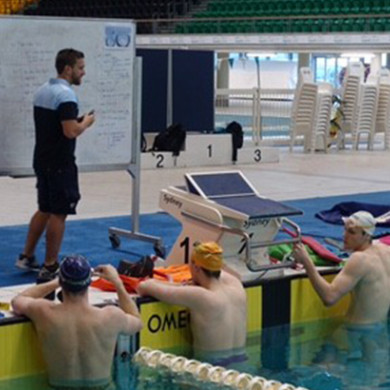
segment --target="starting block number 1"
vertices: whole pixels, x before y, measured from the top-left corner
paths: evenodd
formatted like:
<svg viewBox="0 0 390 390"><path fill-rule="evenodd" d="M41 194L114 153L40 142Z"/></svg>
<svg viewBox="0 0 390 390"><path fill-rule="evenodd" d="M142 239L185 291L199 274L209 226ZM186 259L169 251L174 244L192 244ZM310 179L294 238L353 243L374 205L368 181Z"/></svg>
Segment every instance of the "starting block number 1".
<svg viewBox="0 0 390 390"><path fill-rule="evenodd" d="M211 158L212 158L212 144L210 144L207 146L208 152L208 157Z"/></svg>
<svg viewBox="0 0 390 390"><path fill-rule="evenodd" d="M189 264L189 249L190 239L191 238L187 237L181 242L180 243L180 247L184 247L184 264Z"/></svg>

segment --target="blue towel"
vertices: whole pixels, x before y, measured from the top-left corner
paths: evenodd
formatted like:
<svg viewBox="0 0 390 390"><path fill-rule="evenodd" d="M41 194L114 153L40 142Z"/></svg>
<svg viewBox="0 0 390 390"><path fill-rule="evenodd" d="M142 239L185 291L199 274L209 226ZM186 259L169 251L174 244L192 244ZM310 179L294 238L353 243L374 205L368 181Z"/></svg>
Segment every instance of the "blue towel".
<svg viewBox="0 0 390 390"><path fill-rule="evenodd" d="M341 225L343 224L342 217L347 217L354 213L358 211L366 211L371 213L375 218L390 211L390 205L383 205L367 203L359 202L341 202L332 207L330 210L321 211L315 214L316 217L328 223L334 224ZM390 227L390 221L383 223L376 224L381 227Z"/></svg>

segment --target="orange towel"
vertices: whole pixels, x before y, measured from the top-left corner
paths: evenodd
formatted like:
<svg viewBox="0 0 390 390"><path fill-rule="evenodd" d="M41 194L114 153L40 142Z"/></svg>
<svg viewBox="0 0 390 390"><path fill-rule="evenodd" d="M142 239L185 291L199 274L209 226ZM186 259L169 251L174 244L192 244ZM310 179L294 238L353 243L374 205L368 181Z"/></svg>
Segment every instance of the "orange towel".
<svg viewBox="0 0 390 390"><path fill-rule="evenodd" d="M121 275L119 275L124 285L127 292L132 293L136 292L136 288L137 288L139 283L143 280L145 280L145 278L138 278ZM102 278L98 278L100 279L94 280L92 281L91 286L97 288L104 291L108 291L115 292L116 290L115 286L110 282Z"/></svg>
<svg viewBox="0 0 390 390"><path fill-rule="evenodd" d="M160 280L170 281L176 283L184 283L190 281L192 278L190 270L188 264L183 264L179 265L174 265L163 268L163 267L154 269L154 278Z"/></svg>
<svg viewBox="0 0 390 390"><path fill-rule="evenodd" d="M175 283L185 283L191 280L191 275L188 264L184 265L175 265L164 268L158 268L154 269L153 274L153 278L157 280L163 281L167 281ZM119 275L125 287L127 292L132 293L136 292L136 290L140 282L148 278L143 278L131 277L123 275ZM91 282L91 286L92 286L101 290L114 292L116 290L113 284L105 279L100 278Z"/></svg>

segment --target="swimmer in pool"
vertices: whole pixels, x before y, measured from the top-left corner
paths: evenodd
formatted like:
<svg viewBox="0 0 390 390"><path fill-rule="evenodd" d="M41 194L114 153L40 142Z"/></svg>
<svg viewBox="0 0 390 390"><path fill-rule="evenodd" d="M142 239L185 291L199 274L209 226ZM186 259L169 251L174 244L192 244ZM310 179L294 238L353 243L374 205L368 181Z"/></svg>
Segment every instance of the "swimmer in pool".
<svg viewBox="0 0 390 390"><path fill-rule="evenodd" d="M187 306L190 311L190 323L193 336L194 357L218 365L228 366L232 363L237 363L246 360L245 350L246 334L246 294L242 284L238 278L223 270L223 252L220 246L212 241L208 243L197 243L194 247L191 258L190 267L193 285L179 285L169 284L151 279L140 283L137 291L142 295L148 295L170 304Z"/></svg>
<svg viewBox="0 0 390 390"><path fill-rule="evenodd" d="M91 282L92 270L87 259L79 255L73 255L64 258L60 266L59 278L46 283L32 286L15 297L12 301L12 306L15 314L28 316L33 323L42 346L44 358L46 362L50 386L54 389L66 389L70 388L85 389L115 389L111 379L111 370L117 337L120 333L130 335L140 331L142 325L136 304L127 293L115 268L110 265L102 265L95 268L94 274L107 280L115 285L118 296L118 307L109 305L101 308L92 306L88 300L88 288ZM58 303L42 298L55 291L60 285L63 295L63 303Z"/></svg>
<svg viewBox="0 0 390 390"><path fill-rule="evenodd" d="M351 293L351 303L346 318L348 324L367 325L382 323L386 321L390 306L390 247L380 243L373 243L372 239L375 229L376 220L369 212L359 211L344 219L345 226L344 239L344 246L345 250L352 252L344 267L338 274L331 283L327 282L319 273L313 264L304 246L300 243L295 245L293 256L298 262L302 263L315 290L326 306L330 306L336 303L346 294Z"/></svg>
<svg viewBox="0 0 390 390"><path fill-rule="evenodd" d="M344 237L344 249L352 253L343 268L330 283L321 276L311 261L303 245L296 243L293 255L298 262L302 263L315 290L326 306L330 306L336 303L346 294L351 293L351 302L344 323L335 330L316 356L314 363L324 365L330 373L333 367L337 367L341 364L347 375L349 383L358 380L362 386L362 381L370 379L371 375L366 374L362 375L363 371L367 370L377 378L379 384L387 372L387 363L389 359L388 348L389 344L387 328L387 321L390 304L390 247L380 243L373 243L372 237L374 233L376 223L375 219L369 212L359 211L347 218L343 218L345 226Z"/></svg>

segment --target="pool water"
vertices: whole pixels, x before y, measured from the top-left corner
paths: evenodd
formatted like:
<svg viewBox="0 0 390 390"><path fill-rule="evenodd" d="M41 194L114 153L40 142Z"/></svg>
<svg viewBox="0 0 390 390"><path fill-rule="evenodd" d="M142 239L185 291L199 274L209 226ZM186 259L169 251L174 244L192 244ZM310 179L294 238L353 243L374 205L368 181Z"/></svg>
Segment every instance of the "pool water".
<svg viewBox="0 0 390 390"><path fill-rule="evenodd" d="M313 390L390 390L389 325L380 329L356 331L347 331L342 325L342 319L330 319L295 325L287 325L265 329L259 334L249 334L247 340L247 348L248 360L244 367L241 363L228 367L247 373ZM172 352L180 355L180 350Z"/></svg>
<svg viewBox="0 0 390 390"><path fill-rule="evenodd" d="M143 390L190 390L194 389L211 390L218 390L231 389L231 387L223 386L216 384L210 382L206 383L199 380L195 379L193 375L187 373L183 374L177 373L173 373L164 368L153 369L144 366L144 367L133 368L133 373L135 370L135 376L136 380L134 386L125 388L118 386L118 390L130 389Z"/></svg>
<svg viewBox="0 0 390 390"><path fill-rule="evenodd" d="M358 330L346 330L339 319L290 326L274 327L263 331L261 335L249 335L247 348L250 359L249 370L254 370L257 375L313 390L371 390L375 389L390 390L389 332L387 327Z"/></svg>
<svg viewBox="0 0 390 390"><path fill-rule="evenodd" d="M273 327L256 334L249 334L247 341L248 361L243 365L228 367L244 372L313 390L390 390L389 326L371 331L345 331L339 320L322 321L290 326ZM163 367L151 368L144 365L130 364L129 359L119 360L114 363L113 374L118 390L150 390L203 389L208 390L229 388L197 380L189 373L180 374L174 373ZM0 390L41 390L48 389L44 375L0 382ZM180 355L189 355L177 347L175 350L165 351Z"/></svg>

